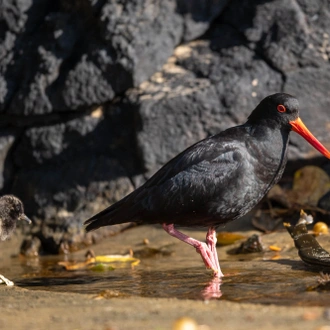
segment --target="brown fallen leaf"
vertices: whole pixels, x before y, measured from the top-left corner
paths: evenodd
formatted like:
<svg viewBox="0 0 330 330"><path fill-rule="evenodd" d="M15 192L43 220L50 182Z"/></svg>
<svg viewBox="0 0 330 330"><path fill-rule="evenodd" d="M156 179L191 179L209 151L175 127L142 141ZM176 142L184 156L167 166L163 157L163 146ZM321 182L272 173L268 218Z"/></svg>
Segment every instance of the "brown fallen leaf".
<svg viewBox="0 0 330 330"><path fill-rule="evenodd" d="M57 263L59 264L57 265L63 266L66 270L73 271L78 270L87 269L87 268L90 263L90 262L87 261L83 262L74 262L66 261L62 261Z"/></svg>
<svg viewBox="0 0 330 330"><path fill-rule="evenodd" d="M305 166L295 172L294 176L293 185L292 191L288 191L288 198L291 204L296 204L304 206L308 205L311 206L317 206L319 200L330 188L330 179L328 175L325 171L320 168L316 166Z"/></svg>

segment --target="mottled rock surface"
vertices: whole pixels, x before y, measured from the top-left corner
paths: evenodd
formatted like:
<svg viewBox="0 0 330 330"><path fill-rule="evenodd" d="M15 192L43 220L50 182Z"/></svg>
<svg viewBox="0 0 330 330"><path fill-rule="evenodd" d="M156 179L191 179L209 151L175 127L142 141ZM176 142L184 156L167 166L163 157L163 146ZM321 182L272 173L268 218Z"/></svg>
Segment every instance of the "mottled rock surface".
<svg viewBox="0 0 330 330"><path fill-rule="evenodd" d="M269 94L283 91L294 94L300 101L302 118L310 129L326 146L330 147L329 92L330 70L330 6L327 0L273 0L267 1L229 0L147 0L122 0L33 1L21 2L7 0L0 3L0 192L17 194L25 203L28 215L36 221L32 231L42 242L40 249L53 252L70 239L78 243L86 238L81 228L83 220L107 205L121 198L141 183L169 159L193 143L230 126L242 123L262 98ZM298 136L292 134L290 159L295 161L316 156L316 152ZM56 240L51 228L66 235ZM48 244L47 236L57 243Z"/></svg>

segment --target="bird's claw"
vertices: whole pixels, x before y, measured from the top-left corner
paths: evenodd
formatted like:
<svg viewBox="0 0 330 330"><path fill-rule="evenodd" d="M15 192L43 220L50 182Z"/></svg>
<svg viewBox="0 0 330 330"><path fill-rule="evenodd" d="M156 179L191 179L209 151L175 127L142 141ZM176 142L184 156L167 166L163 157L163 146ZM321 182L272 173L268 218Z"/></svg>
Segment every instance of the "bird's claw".
<svg viewBox="0 0 330 330"><path fill-rule="evenodd" d="M206 243L202 243L197 247L196 248L196 252L198 252L201 256L204 263L207 269L211 269L213 272L213 277L215 278L219 278L223 277L223 275L220 269L219 269L217 260L215 260L215 255L210 248Z"/></svg>

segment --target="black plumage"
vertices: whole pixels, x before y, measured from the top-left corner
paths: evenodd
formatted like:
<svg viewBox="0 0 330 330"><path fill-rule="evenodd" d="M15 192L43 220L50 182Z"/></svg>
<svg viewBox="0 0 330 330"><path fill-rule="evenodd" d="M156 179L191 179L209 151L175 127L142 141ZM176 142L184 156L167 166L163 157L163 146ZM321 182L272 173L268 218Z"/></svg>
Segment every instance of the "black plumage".
<svg viewBox="0 0 330 330"><path fill-rule="evenodd" d="M195 247L202 257L206 266L213 269L216 276L222 276L217 257L215 246L216 239L215 228L229 221L238 219L249 211L262 199L272 186L278 182L282 175L287 161L287 149L290 131L294 130L307 139L312 145L330 159L330 154L308 131L299 118L298 101L290 95L282 93L266 96L251 114L245 124L231 128L203 140L190 147L168 162L143 185L121 200L95 215L85 222L87 232L99 227L133 221L133 222L153 224L162 223L164 228L170 235L174 236ZM174 225L189 227L202 226L209 228L205 244L188 237L175 229Z"/></svg>

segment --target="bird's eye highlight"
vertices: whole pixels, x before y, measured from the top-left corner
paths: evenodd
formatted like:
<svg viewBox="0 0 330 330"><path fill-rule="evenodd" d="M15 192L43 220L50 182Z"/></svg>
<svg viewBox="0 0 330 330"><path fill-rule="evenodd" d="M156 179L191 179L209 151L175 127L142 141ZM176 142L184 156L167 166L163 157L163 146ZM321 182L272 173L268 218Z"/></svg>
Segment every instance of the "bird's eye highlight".
<svg viewBox="0 0 330 330"><path fill-rule="evenodd" d="M283 105L281 104L277 106L277 107L278 112L282 112L280 113L286 112L286 107Z"/></svg>

